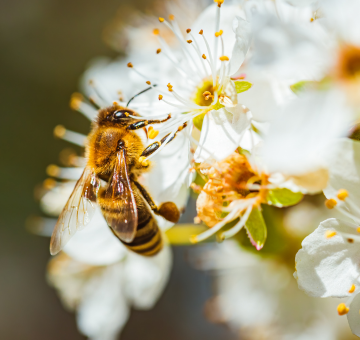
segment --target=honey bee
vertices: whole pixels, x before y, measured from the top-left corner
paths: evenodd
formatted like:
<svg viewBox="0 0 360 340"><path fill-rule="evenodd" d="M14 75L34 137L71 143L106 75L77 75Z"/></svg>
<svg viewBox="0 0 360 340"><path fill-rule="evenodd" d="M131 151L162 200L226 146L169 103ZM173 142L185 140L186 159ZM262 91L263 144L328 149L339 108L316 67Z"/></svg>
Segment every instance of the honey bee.
<svg viewBox="0 0 360 340"><path fill-rule="evenodd" d="M149 169L149 162L144 162L145 158L157 150L162 143L171 141L186 124L178 128L178 131L170 137L168 135L144 149L141 138L134 131L145 127L149 124L157 124L162 123L170 119L170 115L164 120L145 120L141 118L133 118L139 115L129 108L119 106L115 102L113 106L100 110L87 141L86 150L87 164L59 218L52 234L50 245L50 251L52 255L57 254L77 231L88 225L98 204L107 223L117 238L129 249L143 256L151 256L156 254L163 248L163 239L155 218L151 212L162 216L169 221L176 223L181 215L173 202L166 202L157 207L146 190L138 181L138 177Z"/></svg>

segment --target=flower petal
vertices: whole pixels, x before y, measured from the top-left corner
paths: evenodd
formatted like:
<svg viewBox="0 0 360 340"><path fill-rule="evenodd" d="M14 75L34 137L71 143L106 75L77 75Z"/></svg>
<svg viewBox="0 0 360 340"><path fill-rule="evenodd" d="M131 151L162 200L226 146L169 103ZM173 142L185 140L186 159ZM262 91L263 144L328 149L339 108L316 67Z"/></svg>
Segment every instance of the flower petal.
<svg viewBox="0 0 360 340"><path fill-rule="evenodd" d="M249 125L249 121L241 106L237 105L236 107L211 111L205 116L200 138L200 144L196 150L194 157L196 162L201 162L211 157L218 161L222 160L231 154L238 147L244 133Z"/></svg>
<svg viewBox="0 0 360 340"><path fill-rule="evenodd" d="M353 235L356 231L356 225L332 218L322 222L316 230L303 240L302 247L296 255L296 271L294 275L298 282L299 288L311 296L318 297L344 297L350 295L349 290L353 284L357 283L360 273L360 249L356 242L350 243L339 234L327 239L325 235L326 231L335 231Z"/></svg>
<svg viewBox="0 0 360 340"><path fill-rule="evenodd" d="M352 332L357 336L360 337L360 312L359 314L360 308L360 294L357 294L357 295L354 299L350 305L350 309L347 315L348 322Z"/></svg>

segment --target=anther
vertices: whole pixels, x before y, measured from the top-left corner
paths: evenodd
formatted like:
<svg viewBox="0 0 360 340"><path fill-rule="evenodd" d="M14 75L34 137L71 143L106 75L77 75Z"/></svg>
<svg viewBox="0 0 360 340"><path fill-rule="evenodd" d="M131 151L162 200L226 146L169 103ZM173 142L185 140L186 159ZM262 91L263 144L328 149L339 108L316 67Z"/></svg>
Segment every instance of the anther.
<svg viewBox="0 0 360 340"><path fill-rule="evenodd" d="M360 227L357 227L357 232L360 233Z"/></svg>
<svg viewBox="0 0 360 340"><path fill-rule="evenodd" d="M161 48L158 48L156 51L157 55L158 54L161 52Z"/></svg>
<svg viewBox="0 0 360 340"><path fill-rule="evenodd" d="M60 170L59 167L53 164L50 164L46 169L46 173L50 176L55 177L59 174Z"/></svg>
<svg viewBox="0 0 360 340"><path fill-rule="evenodd" d="M149 129L148 135L149 139L153 139L156 138L159 133L159 131L152 128L153 129Z"/></svg>
<svg viewBox="0 0 360 340"><path fill-rule="evenodd" d="M160 30L156 28L153 30L153 34L158 35L160 34Z"/></svg>
<svg viewBox="0 0 360 340"><path fill-rule="evenodd" d="M150 81L146 81L146 84L151 85L151 82Z"/></svg>
<svg viewBox="0 0 360 340"><path fill-rule="evenodd" d="M340 189L337 194L337 198L342 201L344 201L348 196L348 191L344 189Z"/></svg>
<svg viewBox="0 0 360 340"><path fill-rule="evenodd" d="M204 53L202 56L203 59L206 59L206 55Z"/></svg>
<svg viewBox="0 0 360 340"><path fill-rule="evenodd" d="M347 307L345 303L340 303L337 308L338 314L341 316L347 314L349 312L349 308Z"/></svg>
<svg viewBox="0 0 360 340"><path fill-rule="evenodd" d="M140 162L142 166L147 166L149 165L149 161L145 158L147 157L142 156L139 158L139 162Z"/></svg>
<svg viewBox="0 0 360 340"><path fill-rule="evenodd" d="M159 100L162 100L163 99L163 95L160 94L158 97Z"/></svg>
<svg viewBox="0 0 360 340"><path fill-rule="evenodd" d="M43 181L43 186L44 188L49 190L55 187L57 182L53 179L52 178L48 178Z"/></svg>
<svg viewBox="0 0 360 340"><path fill-rule="evenodd" d="M80 105L83 100L83 96L79 93L73 93L71 97L70 104L71 109L76 110L78 110L80 107Z"/></svg>
<svg viewBox="0 0 360 340"><path fill-rule="evenodd" d="M185 31L188 33L192 32L191 31L191 29L189 28Z"/></svg>
<svg viewBox="0 0 360 340"><path fill-rule="evenodd" d="M170 93L171 92L173 91L173 87L169 82L167 86Z"/></svg>
<svg viewBox="0 0 360 340"><path fill-rule="evenodd" d="M350 243L354 243L354 239L350 238L349 238L346 240Z"/></svg>
<svg viewBox="0 0 360 340"><path fill-rule="evenodd" d="M187 40L187 43L191 44L192 42L192 40Z"/></svg>
<svg viewBox="0 0 360 340"><path fill-rule="evenodd" d="M221 56L219 59L222 61L229 61L229 58L226 56Z"/></svg>
<svg viewBox="0 0 360 340"><path fill-rule="evenodd" d="M172 14L169 15L169 20L173 21L175 18L176 17Z"/></svg>
<svg viewBox="0 0 360 340"><path fill-rule="evenodd" d="M164 22L164 18L160 17L158 18L159 22L162 22L160 23Z"/></svg>
<svg viewBox="0 0 360 340"><path fill-rule="evenodd" d="M352 293L355 291L356 287L354 284L353 284L349 290L349 291L347 292Z"/></svg>
<svg viewBox="0 0 360 340"><path fill-rule="evenodd" d="M219 30L218 32L215 32L215 37L218 37L222 35L223 34L223 30Z"/></svg>
<svg viewBox="0 0 360 340"><path fill-rule="evenodd" d="M214 0L214 2L218 4L218 7L222 7L221 6L224 2L224 0Z"/></svg>
<svg viewBox="0 0 360 340"><path fill-rule="evenodd" d="M202 28L199 32L200 36L201 35L203 34L203 30Z"/></svg>
<svg viewBox="0 0 360 340"><path fill-rule="evenodd" d="M313 22L314 20L314 18L312 18L311 17L310 22Z"/></svg>
<svg viewBox="0 0 360 340"><path fill-rule="evenodd" d="M133 65L130 61L127 65L127 67L132 68L133 68Z"/></svg>
<svg viewBox="0 0 360 340"><path fill-rule="evenodd" d="M336 231L327 230L325 233L325 237L329 239L333 237L337 234Z"/></svg>
<svg viewBox="0 0 360 340"><path fill-rule="evenodd" d="M54 136L60 138L61 138L65 135L66 131L66 128L62 125L57 125L54 129Z"/></svg>
<svg viewBox="0 0 360 340"><path fill-rule="evenodd" d="M334 199L329 199L325 201L325 205L328 209L332 209L337 205L337 201Z"/></svg>
<svg viewBox="0 0 360 340"><path fill-rule="evenodd" d="M190 242L193 244L194 244L198 243L197 238L197 236L196 235L192 235L190 238Z"/></svg>

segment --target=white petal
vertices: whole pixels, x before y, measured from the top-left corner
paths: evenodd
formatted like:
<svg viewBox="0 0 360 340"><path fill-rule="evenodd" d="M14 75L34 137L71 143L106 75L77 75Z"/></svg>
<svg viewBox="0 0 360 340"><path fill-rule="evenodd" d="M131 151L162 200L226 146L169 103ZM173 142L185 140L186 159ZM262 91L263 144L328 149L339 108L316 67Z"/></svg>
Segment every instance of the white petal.
<svg viewBox="0 0 360 340"><path fill-rule="evenodd" d="M360 312L359 314L360 308L360 294L357 294L357 295L354 299L350 305L350 309L347 315L348 322L352 332L357 336L360 337Z"/></svg>
<svg viewBox="0 0 360 340"><path fill-rule="evenodd" d="M349 290L353 284L359 284L358 280L360 273L360 249L357 242L351 243L338 234L329 239L324 236L327 230L333 231L334 230L351 235L356 233L355 225L336 219L329 219L322 222L316 230L303 240L302 244L302 248L297 254L295 259L296 265L296 271L294 275L297 279L298 283L300 289L305 291L308 295L316 297L344 297L350 295Z"/></svg>
<svg viewBox="0 0 360 340"><path fill-rule="evenodd" d="M114 263L122 259L126 255L127 251L125 247L121 243L113 234L105 221L99 207L95 213L89 225L85 228L76 232L76 233L67 244L64 249L67 254L74 259L81 262L94 265L106 265Z"/></svg>
<svg viewBox="0 0 360 340"><path fill-rule="evenodd" d="M331 148L332 150L331 158L328 165L330 173L330 177L328 187L323 191L327 198L335 198L338 190L343 189L347 190L350 196L343 202L341 204L346 206L351 213L360 218L360 142L348 139L342 139L332 144Z"/></svg>
<svg viewBox="0 0 360 340"><path fill-rule="evenodd" d="M238 147L244 133L249 125L249 121L245 113L244 115L241 105L237 105L234 109L227 108L227 110L221 109L216 111L214 110L205 115L200 138L200 144L196 150L194 157L196 162L201 162L211 157L219 161L230 155ZM228 112L231 110L232 113Z"/></svg>
<svg viewBox="0 0 360 340"><path fill-rule="evenodd" d="M172 263L172 254L169 246L165 246L163 250L154 257L148 258L133 253L129 254L125 264L124 273L126 277L126 284L125 289L127 298L136 309L148 309L152 308L159 298L163 291L168 281Z"/></svg>

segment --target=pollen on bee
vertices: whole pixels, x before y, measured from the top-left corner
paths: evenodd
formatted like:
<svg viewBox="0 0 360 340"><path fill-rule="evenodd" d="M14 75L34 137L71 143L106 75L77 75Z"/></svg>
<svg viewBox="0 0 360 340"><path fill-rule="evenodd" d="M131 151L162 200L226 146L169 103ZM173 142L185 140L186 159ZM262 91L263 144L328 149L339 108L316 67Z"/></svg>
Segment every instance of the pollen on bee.
<svg viewBox="0 0 360 340"><path fill-rule="evenodd" d="M176 17L172 14L169 15L169 20L173 21L175 18Z"/></svg>
<svg viewBox="0 0 360 340"><path fill-rule="evenodd" d="M50 176L55 177L59 174L60 170L59 167L53 164L49 164L51 165L48 165L46 169L46 173Z"/></svg>
<svg viewBox="0 0 360 340"><path fill-rule="evenodd" d="M200 35L203 35L203 30L202 28L199 32Z"/></svg>
<svg viewBox="0 0 360 340"><path fill-rule="evenodd" d="M127 118L130 114L128 112L124 112L124 114Z"/></svg>
<svg viewBox="0 0 360 340"><path fill-rule="evenodd" d="M206 55L204 54L202 54L202 58L205 59L206 59Z"/></svg>
<svg viewBox="0 0 360 340"><path fill-rule="evenodd" d="M325 233L325 237L329 239L333 237L337 234L336 231L327 230Z"/></svg>
<svg viewBox="0 0 360 340"><path fill-rule="evenodd" d="M223 30L220 29L218 32L215 32L215 37L218 37L222 35L223 34Z"/></svg>
<svg viewBox="0 0 360 340"><path fill-rule="evenodd" d="M349 291L347 292L352 293L355 291L356 287L354 284L353 284L349 290Z"/></svg>
<svg viewBox="0 0 360 340"><path fill-rule="evenodd" d="M158 54L161 52L161 48L158 48L156 51L157 55Z"/></svg>
<svg viewBox="0 0 360 340"><path fill-rule="evenodd" d="M66 128L62 125L57 125L54 129L54 136L60 138L61 138L65 135L66 131Z"/></svg>
<svg viewBox="0 0 360 340"><path fill-rule="evenodd" d="M160 30L156 28L153 30L153 34L158 35L160 34Z"/></svg>
<svg viewBox="0 0 360 340"><path fill-rule="evenodd" d="M332 209L337 205L337 201L336 200L331 198L332 199L329 199L325 201L325 205L328 209Z"/></svg>
<svg viewBox="0 0 360 340"><path fill-rule="evenodd" d="M127 67L132 68L133 68L133 65L130 61L127 65Z"/></svg>
<svg viewBox="0 0 360 340"><path fill-rule="evenodd" d="M229 61L229 58L226 56L221 56L219 59L222 61Z"/></svg>
<svg viewBox="0 0 360 340"><path fill-rule="evenodd" d="M82 101L83 101L83 96L79 93L76 92L72 94L70 101L70 105L71 109L76 110L78 110Z"/></svg>
<svg viewBox="0 0 360 340"><path fill-rule="evenodd" d="M150 81L146 81L146 84L151 85L151 82Z"/></svg>
<svg viewBox="0 0 360 340"><path fill-rule="evenodd" d="M156 138L159 133L159 131L152 128L153 129L149 129L148 134L149 139L152 139Z"/></svg>
<svg viewBox="0 0 360 340"><path fill-rule="evenodd" d="M345 303L340 303L337 307L338 314L341 316L347 314L349 312L349 308L347 307Z"/></svg>
<svg viewBox="0 0 360 340"><path fill-rule="evenodd" d="M158 18L159 22L164 22L164 18L160 17Z"/></svg>
<svg viewBox="0 0 360 340"><path fill-rule="evenodd" d="M344 189L340 189L337 194L337 198L342 201L346 199L348 196L348 191Z"/></svg>
<svg viewBox="0 0 360 340"><path fill-rule="evenodd" d="M192 40L187 40L187 43L191 44L192 42Z"/></svg>
<svg viewBox="0 0 360 340"><path fill-rule="evenodd" d="M149 161L145 158L147 157L142 156L139 158L139 162L140 162L142 166L147 166L149 165Z"/></svg>
<svg viewBox="0 0 360 340"><path fill-rule="evenodd" d="M161 100L163 99L163 95L159 94L158 99Z"/></svg>

